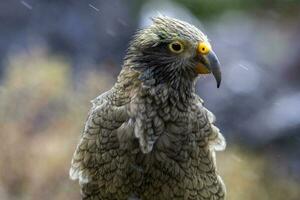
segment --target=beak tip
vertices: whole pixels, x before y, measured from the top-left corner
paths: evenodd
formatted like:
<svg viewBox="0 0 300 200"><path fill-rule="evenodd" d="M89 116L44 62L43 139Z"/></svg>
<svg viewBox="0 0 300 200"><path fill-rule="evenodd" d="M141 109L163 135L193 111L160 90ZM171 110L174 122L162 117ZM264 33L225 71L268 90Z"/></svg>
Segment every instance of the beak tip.
<svg viewBox="0 0 300 200"><path fill-rule="evenodd" d="M217 88L219 88L221 84L221 81L217 81Z"/></svg>
<svg viewBox="0 0 300 200"><path fill-rule="evenodd" d="M221 84L221 73L218 69L218 71L214 71L216 72L212 74L214 75L217 85L217 88L219 88Z"/></svg>

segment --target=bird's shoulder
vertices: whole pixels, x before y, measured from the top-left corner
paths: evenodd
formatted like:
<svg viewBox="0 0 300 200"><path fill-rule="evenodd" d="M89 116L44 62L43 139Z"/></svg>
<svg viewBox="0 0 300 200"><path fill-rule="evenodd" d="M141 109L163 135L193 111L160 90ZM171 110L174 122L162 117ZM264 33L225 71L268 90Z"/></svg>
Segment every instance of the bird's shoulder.
<svg viewBox="0 0 300 200"><path fill-rule="evenodd" d="M119 146L118 134L118 130L124 123L124 122L128 121L128 117L126 109L126 105L116 105L114 101L114 91L110 90L105 92L97 97L91 101L92 105L90 110L80 139L72 159L71 167L70 172L70 177L74 180L78 178L80 182L85 183L89 182L94 175L94 170L95 166L108 164L113 158L118 150Z"/></svg>
<svg viewBox="0 0 300 200"><path fill-rule="evenodd" d="M128 67L124 67L121 72L115 85L109 90L94 98L91 102L91 107L82 133L78 144L72 159L70 172L70 176L73 180L78 179L82 183L88 183L91 181L91 177L94 177L96 172L105 175L109 175L112 173L105 170L108 169L115 169L116 159L114 159L118 154L123 140L127 141L127 135L131 135L133 132L132 127L132 123L128 114L128 107L139 83L137 77L137 73L133 71ZM95 171L95 166L102 166L99 172ZM97 178L103 178L102 175Z"/></svg>
<svg viewBox="0 0 300 200"><path fill-rule="evenodd" d="M101 105L106 102L109 101L109 97L110 97L112 93L111 90L109 90L101 94L92 100L91 99L92 107L92 108L96 108L96 107Z"/></svg>

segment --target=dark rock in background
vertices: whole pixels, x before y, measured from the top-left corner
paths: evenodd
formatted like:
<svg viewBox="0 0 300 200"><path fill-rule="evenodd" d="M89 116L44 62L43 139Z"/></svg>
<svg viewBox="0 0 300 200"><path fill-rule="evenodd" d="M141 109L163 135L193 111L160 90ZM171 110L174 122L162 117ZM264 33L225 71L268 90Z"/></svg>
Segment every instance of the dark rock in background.
<svg viewBox="0 0 300 200"><path fill-rule="evenodd" d="M108 1L99 0L91 1L79 1L65 0L55 1L47 0L43 1L35 0L14 0L10 1L0 1L0 28L1 32L0 37L0 67L2 75L4 65L3 61L9 52L14 51L25 51L33 45L46 45L53 53L63 55L70 59L73 64L75 72L79 72L89 66L89 63L99 64L100 63L115 63L116 66L120 66L122 58L124 55L128 41L136 29L136 22L133 18L132 7L127 1L116 0Z"/></svg>

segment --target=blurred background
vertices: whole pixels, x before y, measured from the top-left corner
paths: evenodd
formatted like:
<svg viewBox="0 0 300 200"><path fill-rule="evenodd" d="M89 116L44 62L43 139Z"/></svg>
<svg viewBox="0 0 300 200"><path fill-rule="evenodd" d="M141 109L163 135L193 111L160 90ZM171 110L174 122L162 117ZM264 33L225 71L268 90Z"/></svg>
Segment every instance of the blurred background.
<svg viewBox="0 0 300 200"><path fill-rule="evenodd" d="M170 0L166 1L110 0L80 0L76 1L66 0L55 1L47 0L0 0L0 7L0 200L7 200L59 200L80 200L78 183L69 180L68 174L71 158L84 125L91 99L112 87L120 70L123 58L129 41L136 29L144 27L152 23L148 18L159 13L185 20L196 25L208 35L223 66L223 82L220 89L216 88L215 82L211 76L201 77L197 84L197 93L205 100L205 104L217 117L217 124L227 139L227 150L217 154L218 167L227 187L229 200L300 200L300 41L300 0L226 0Z"/></svg>

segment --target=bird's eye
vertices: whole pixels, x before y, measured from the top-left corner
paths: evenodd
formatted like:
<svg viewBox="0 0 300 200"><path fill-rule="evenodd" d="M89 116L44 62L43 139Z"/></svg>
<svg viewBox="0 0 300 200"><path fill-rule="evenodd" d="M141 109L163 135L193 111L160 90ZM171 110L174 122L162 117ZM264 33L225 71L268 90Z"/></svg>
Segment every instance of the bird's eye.
<svg viewBox="0 0 300 200"><path fill-rule="evenodd" d="M175 41L169 44L169 46L170 51L172 51L174 53L181 53L184 49L184 48L182 43L178 41Z"/></svg>

